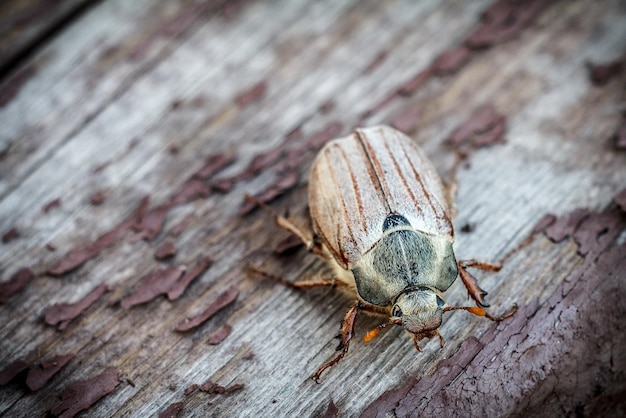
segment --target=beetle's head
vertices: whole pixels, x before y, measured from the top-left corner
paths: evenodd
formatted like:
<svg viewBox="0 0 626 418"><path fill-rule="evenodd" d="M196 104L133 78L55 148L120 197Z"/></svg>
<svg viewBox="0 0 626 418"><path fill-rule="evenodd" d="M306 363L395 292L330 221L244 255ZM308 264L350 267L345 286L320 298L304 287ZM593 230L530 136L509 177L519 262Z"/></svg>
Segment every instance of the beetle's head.
<svg viewBox="0 0 626 418"><path fill-rule="evenodd" d="M431 288L424 286L418 286L418 287L407 289L397 297L392 309L392 316L391 320L394 322L400 322L404 329L412 335L416 348L421 351L417 343L425 337L431 338L435 336L441 337L437 330L440 326L442 322L443 308L445 304L436 291Z"/></svg>
<svg viewBox="0 0 626 418"><path fill-rule="evenodd" d="M407 331L413 334L421 334L425 332L437 330L442 322L442 318L444 302L433 289L424 286L420 286L416 288L407 289L397 297L392 309L392 319L400 319L403 326Z"/></svg>
<svg viewBox="0 0 626 418"><path fill-rule="evenodd" d="M395 324L402 325L406 331L412 335L415 346L417 350L422 351L419 347L418 342L424 338L432 338L436 336L440 337L440 343L443 347L443 340L437 329L441 326L445 303L439 295L437 291L427 286L417 286L406 289L398 295L393 305L392 309L390 321L371 331L366 335L365 340L369 341L384 327Z"/></svg>
<svg viewBox="0 0 626 418"><path fill-rule="evenodd" d="M444 312L463 310L478 316L486 317L494 321L500 321L513 315L518 307L514 305L512 309L500 317L491 316L482 307L449 306L442 299L437 291L427 286L414 286L406 289L397 296L392 307L391 317L389 321L368 332L364 337L364 341L370 341L383 329L392 325L402 325L406 331L412 335L415 347L418 351L422 351L418 344L423 338L431 338L438 337L443 349L444 341L438 330L442 322L442 316Z"/></svg>

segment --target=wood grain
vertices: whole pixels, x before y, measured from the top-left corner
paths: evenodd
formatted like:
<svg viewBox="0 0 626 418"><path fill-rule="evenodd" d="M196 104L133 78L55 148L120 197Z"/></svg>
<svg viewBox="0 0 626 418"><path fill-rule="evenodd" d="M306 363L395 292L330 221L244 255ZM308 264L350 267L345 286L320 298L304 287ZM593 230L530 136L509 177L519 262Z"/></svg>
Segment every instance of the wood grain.
<svg viewBox="0 0 626 418"><path fill-rule="evenodd" d="M615 73L603 86L590 81L588 63L603 64L622 59L626 50L626 11L618 0L552 2L549 7L511 8L510 2L366 1L179 2L103 0L66 23L0 81L0 235L15 229L20 234L0 245L0 263L3 284L24 267L35 274L0 304L0 369L13 364L33 368L60 355L76 355L33 394L20 382L25 372L0 389L0 416L36 416L59 407L61 395L78 382L118 374L118 385L108 380L106 393L83 416L156 416L175 404L179 416L341 416L434 413L441 415L479 416L495 406L489 398L467 393L539 393L546 398L513 397L497 411L503 415L601 413L600 405L617 405L626 385L623 349L597 356L596 373L559 375L558 344L572 345L570 365L590 350L604 354L623 341L624 309L593 309L594 303L619 301L624 289L624 212L613 206L613 197L626 187L626 155L613 139L623 123L625 71ZM301 249L277 256L274 251L289 235L273 225L271 214L259 209L240 215L244 195L270 190L289 174L298 183L269 204L299 225L307 226L306 177L316 151L332 136L344 136L355 128L395 122L407 129L444 177L454 165L458 149L466 154L457 175L456 258L497 261L524 242L544 214L553 213L559 221L579 207L590 215L556 243L541 234L509 258L501 272L475 273L495 315L518 303L519 314L497 325L461 312L446 314L441 331L447 345L429 341L418 354L400 329L387 329L368 344L359 340L381 320L360 315L349 354L316 384L308 377L334 354L339 323L353 301L334 289L295 290L246 273L248 264L292 281L331 274L323 264ZM197 276L175 301L163 296L125 310L120 305L150 272L163 268L195 269L201 259L215 262ZM478 148L471 140L455 147L443 142L483 106L491 106L505 127L503 141ZM109 289L60 331L43 320L46 307L79 302L102 284ZM192 331L174 332L176 325L203 312L232 285L239 297ZM47 274L73 250L94 250L89 245L113 230L115 239L71 271ZM560 311L570 327L587 336L603 317L611 325L595 343L541 324L541 316L558 321ZM458 378L450 389L423 397L407 396L420 380L443 386L452 372ZM235 156L233 163L200 179L193 177L215 156ZM458 279L447 294L447 303L465 304L467 293ZM208 383L238 391L215 393L185 390ZM177 253L162 261L153 256L166 241L172 243ZM217 345L207 344L229 325L230 333ZM524 355L516 358L514 341L523 341ZM97 207L90 200L97 192L107 197ZM604 398L594 395L594 382L599 382ZM0 30L1 46L12 40ZM514 376L521 361L527 374ZM509 17L514 30L499 27ZM581 377L574 387L566 376ZM599 283L596 290L581 284Z"/></svg>

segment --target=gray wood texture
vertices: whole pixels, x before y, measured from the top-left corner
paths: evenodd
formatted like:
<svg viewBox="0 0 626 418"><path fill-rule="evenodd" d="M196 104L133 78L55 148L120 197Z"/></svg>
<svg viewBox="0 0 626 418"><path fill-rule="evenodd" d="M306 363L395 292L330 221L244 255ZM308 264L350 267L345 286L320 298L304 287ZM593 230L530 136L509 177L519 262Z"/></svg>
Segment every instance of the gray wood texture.
<svg viewBox="0 0 626 418"><path fill-rule="evenodd" d="M329 273L322 263L303 250L277 257L272 250L289 235L273 225L271 213L261 210L239 215L245 193L255 194L276 183L283 162L297 160L298 186L269 204L280 213L287 211L296 224L307 225L306 180L316 147L306 141L325 129L338 138L358 126L395 123L420 144L444 177L455 163L455 150L443 141L480 106L490 103L506 120L505 141L472 150L457 174L456 258L496 261L521 244L547 212L563 217L578 207L601 212L626 185L626 152L613 146L612 137L624 119L624 71L600 87L590 81L586 62L603 63L622 58L626 49L626 9L621 1L562 1L549 5L513 36L490 47L472 51L468 62L448 74L431 75L415 92L395 93L447 51L454 49L475 30L489 1L322 1L192 2L107 0L95 3L58 31L0 82L0 234L16 228L20 236L0 245L0 264L4 283L20 268L31 267L36 277L0 306L0 369L20 358L33 365L70 352L76 354L41 390L32 393L16 382L0 388L0 416L39 416L55 407L68 384L116 368L121 380L113 392L100 399L83 416L156 416L174 402L184 402L179 416L319 416L327 412L348 417L370 412L375 399L411 380L442 373L441 362L456 359L468 342L479 341L486 346L508 327L460 312L445 315L441 332L447 343L441 350L436 341L423 342L420 354L400 329L388 329L368 344L361 341L363 334L382 320L360 315L349 354L316 384L308 377L335 354L339 325L352 300L337 290L324 288L298 291L245 272L248 264L291 281ZM513 306L543 306L585 260L571 238L557 244L540 235L510 258L500 272L475 272L496 314ZM236 176L232 189L167 207L163 230L150 240L140 240L132 230L74 270L55 277L47 273L71 250L85 247L134 213L144 196L150 195L149 210L164 204L205 164L205 157L222 153L234 156L234 162L205 182ZM164 266L193 266L203 256L215 262L173 302L163 297L124 310L117 302L133 292L147 273ZM44 310L55 304L78 302L103 283L112 288L60 331L42 321ZM479 410L514 415L534 406L520 395L496 412L488 397L476 395L474 407L455 400L439 415L480 415ZM180 321L203 311L232 284L240 291L237 300L195 329L182 333L173 330ZM295 131L278 161L245 178L239 177L255 156L276 149ZM222 386L245 385L231 394L184 393L189 386L210 380ZM450 304L467 304L466 291L458 279L446 295ZM168 240L178 249L174 259L155 261L154 252ZM493 360L501 370L516 370L516 359L493 352ZM568 400L538 414L569 414L577 406ZM217 346L206 342L226 323L233 331ZM605 379L624 391L623 370ZM498 382L503 393L521 387L515 380ZM625 259L623 232L611 241ZM577 316L571 320L587 332L592 325ZM624 272L610 266L611 280L624 279ZM625 365L623 350L616 350L614 364ZM98 206L89 201L99 191L106 197ZM186 218L186 225L178 236L170 231ZM529 387L541 387L542 377L527 380ZM403 413L380 409L379 416Z"/></svg>

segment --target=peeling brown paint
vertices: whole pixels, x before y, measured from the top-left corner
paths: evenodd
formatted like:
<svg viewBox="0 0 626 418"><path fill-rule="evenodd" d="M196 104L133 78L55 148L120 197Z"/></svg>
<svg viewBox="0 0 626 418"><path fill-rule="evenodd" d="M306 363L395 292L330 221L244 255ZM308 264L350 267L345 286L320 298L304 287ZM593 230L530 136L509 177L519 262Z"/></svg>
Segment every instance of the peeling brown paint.
<svg viewBox="0 0 626 418"><path fill-rule="evenodd" d="M190 330L199 326L209 319L218 312L234 302L239 294L239 292L235 286L231 285L224 291L200 314L191 318L186 318L176 326L175 330L183 332Z"/></svg>
<svg viewBox="0 0 626 418"><path fill-rule="evenodd" d="M173 242L168 240L158 247L154 255L156 260L165 260L173 257L177 254L177 250Z"/></svg>
<svg viewBox="0 0 626 418"><path fill-rule="evenodd" d="M506 129L506 118L498 113L492 105L484 105L475 110L469 118L463 122L445 139L445 143L454 146L459 146L465 143L471 143L476 147L486 146L503 141L503 137Z"/></svg>
<svg viewBox="0 0 626 418"><path fill-rule="evenodd" d="M36 391L44 387L50 379L60 371L69 361L75 357L75 353L71 353L63 355L59 355L50 360L41 363L40 365L31 367L26 379L26 384L31 391Z"/></svg>
<svg viewBox="0 0 626 418"><path fill-rule="evenodd" d="M430 66L418 73L405 83L399 88L397 93L402 96L409 96L413 94L423 86L430 78L433 74L433 70Z"/></svg>
<svg viewBox="0 0 626 418"><path fill-rule="evenodd" d="M295 170L286 173L277 178L272 184L262 191L254 195L255 200L264 203L268 203L283 195L297 185L299 176ZM246 200L242 204L239 211L239 215L244 215L251 212L257 206L254 201Z"/></svg>
<svg viewBox="0 0 626 418"><path fill-rule="evenodd" d="M143 239L149 241L155 238L162 230L167 215L173 205L167 204L169 205L160 205L151 209L141 217L141 219L131 227L137 232L136 239Z"/></svg>
<svg viewBox="0 0 626 418"><path fill-rule="evenodd" d="M417 108L410 108L405 110L400 114L392 119L391 125L395 128L403 132L408 133L414 130L417 126L419 122L422 115L421 109Z"/></svg>
<svg viewBox="0 0 626 418"><path fill-rule="evenodd" d="M587 66L590 81L597 86L603 86L609 83L610 81L621 73L624 65L623 60L619 59L610 62L602 63L595 64L595 63L588 62L586 66Z"/></svg>
<svg viewBox="0 0 626 418"><path fill-rule="evenodd" d="M617 244L616 239L626 226L626 214L613 206L597 214L582 209L564 217L565 222L555 221L560 237L566 230L580 246L579 251L586 258L563 281L544 303L535 302L522 306L512 318L500 324L495 324L478 340L472 337L464 341L454 355L440 362L435 372L429 376L411 377L397 388L387 391L365 409L363 417L382 417L390 414L397 417L447 415L454 401L454 414L478 416L506 415L510 416L577 415L593 416L596 410L615 410L621 403L618 395L626 391L626 357L621 349L626 343L626 334L620 331L625 327L626 309L620 301L626 291L626 244ZM616 402L612 408L607 408L600 400ZM495 356L508 360L504 363L492 361ZM580 327L580 321L588 321L590 326Z"/></svg>
<svg viewBox="0 0 626 418"><path fill-rule="evenodd" d="M178 299L184 292L191 283L194 280L199 277L207 270L212 266L213 262L211 258L207 257L203 257L197 261L194 267L186 271L178 281L168 290L167 295L168 299L171 301Z"/></svg>
<svg viewBox="0 0 626 418"><path fill-rule="evenodd" d="M17 293L27 285L35 276L32 270L28 268L21 268L13 274L9 280L5 282L0 283L0 303L6 303L10 297Z"/></svg>
<svg viewBox="0 0 626 418"><path fill-rule="evenodd" d="M8 230L2 235L2 244L6 244L20 237L21 235L18 229L14 227L13 227Z"/></svg>
<svg viewBox="0 0 626 418"><path fill-rule="evenodd" d="M207 380L198 388L202 391L211 394L228 394L240 390L244 388L244 384L235 384L229 387L224 387L215 383L211 380Z"/></svg>
<svg viewBox="0 0 626 418"><path fill-rule="evenodd" d="M171 236L176 237L180 235L187 227L196 217L193 213L189 213L191 214L186 215L183 219L170 230L169 233Z"/></svg>
<svg viewBox="0 0 626 418"><path fill-rule="evenodd" d="M161 268L153 271L143 278L133 293L121 300L121 304L122 308L127 309L137 305L146 303L161 295L167 294L175 285L184 272L184 269L177 267L169 267L167 268Z"/></svg>
<svg viewBox="0 0 626 418"><path fill-rule="evenodd" d="M470 59L473 53L470 49L463 45L459 45L448 50L439 55L432 65L432 68L434 75L439 76L450 75L455 73L461 69Z"/></svg>
<svg viewBox="0 0 626 418"><path fill-rule="evenodd" d="M259 100L263 96L267 89L267 82L262 81L257 83L248 89L242 92L236 97L235 102L239 107L245 107Z"/></svg>
<svg viewBox="0 0 626 418"><path fill-rule="evenodd" d="M483 13L481 19L475 30L469 35L465 42L468 47L474 49L478 49L487 48L509 40L516 36L524 29L531 25L534 20L549 6L555 2L547 2L543 0L530 0L526 1L504 0L499 0L488 7Z"/></svg>
<svg viewBox="0 0 626 418"><path fill-rule="evenodd" d="M191 178L170 196L169 203L157 206L147 211L150 199L149 197L144 197L136 211L129 217L91 243L83 244L65 254L47 273L53 276L61 276L74 270L90 259L98 255L105 249L112 246L125 236L129 229L136 231L135 239L152 240L161 233L166 218L170 210L175 207L206 195L210 192L210 188L203 183L232 163L235 158L231 155L219 153L207 156L203 166L194 173Z"/></svg>
<svg viewBox="0 0 626 418"><path fill-rule="evenodd" d="M44 213L48 213L51 210L60 207L61 203L61 199L57 198L45 204L42 209Z"/></svg>
<svg viewBox="0 0 626 418"><path fill-rule="evenodd" d="M163 411L159 414L159 418L174 418L178 417L178 414L183 410L183 406L184 406L183 402L177 402L170 405Z"/></svg>
<svg viewBox="0 0 626 418"><path fill-rule="evenodd" d="M557 219L555 215L551 214L546 214L538 221L534 227L532 232L533 234L545 231L545 230L553 224L556 220Z"/></svg>
<svg viewBox="0 0 626 418"><path fill-rule="evenodd" d="M106 195L101 191L94 193L89 198L90 203L94 206L100 206L106 199Z"/></svg>
<svg viewBox="0 0 626 418"><path fill-rule="evenodd" d="M335 418L339 416L339 410L338 408L334 403L332 399L329 402L328 408L327 409L323 416L323 418Z"/></svg>
<svg viewBox="0 0 626 418"><path fill-rule="evenodd" d="M149 203L149 197L144 197L135 212L115 227L102 235L97 239L90 243L84 244L66 253L48 272L51 276L59 277L77 268L90 259L98 255L102 250L111 246L118 242L126 233L131 228L141 219Z"/></svg>
<svg viewBox="0 0 626 418"><path fill-rule="evenodd" d="M625 188L615 195L613 199L616 204L620 207L622 211L626 212L626 188Z"/></svg>
<svg viewBox="0 0 626 418"><path fill-rule="evenodd" d="M227 324L225 324L222 326L210 336L206 343L209 345L218 345L230 335L232 331L232 327Z"/></svg>
<svg viewBox="0 0 626 418"><path fill-rule="evenodd" d="M26 370L29 368L28 363L23 360L19 359L15 360L3 368L0 372L0 386L6 385L15 379L19 376Z"/></svg>
<svg viewBox="0 0 626 418"><path fill-rule="evenodd" d="M58 325L58 330L64 330L72 320L79 316L94 303L101 298L108 289L104 283L98 286L82 299L78 302L69 304L67 303L55 304L44 309L43 314L45 323L49 325L56 326Z"/></svg>
<svg viewBox="0 0 626 418"><path fill-rule="evenodd" d="M219 153L207 156L205 159L204 165L193 174L192 178L193 178L205 181L221 171L230 165L235 161L235 156L228 154Z"/></svg>
<svg viewBox="0 0 626 418"><path fill-rule="evenodd" d="M199 386L198 384L193 384L191 385L185 389L184 394L186 396L190 395L191 394L197 390Z"/></svg>
<svg viewBox="0 0 626 418"><path fill-rule="evenodd" d="M375 56L365 68L364 70L364 74L370 73L376 69L385 62L390 52L386 51L381 51Z"/></svg>
<svg viewBox="0 0 626 418"><path fill-rule="evenodd" d="M117 369L110 367L100 374L88 379L76 381L68 385L61 394L61 402L50 411L54 416L65 417L71 417L84 410L88 409L100 399L114 391L119 382Z"/></svg>
<svg viewBox="0 0 626 418"><path fill-rule="evenodd" d="M589 211L586 209L579 208L567 215L559 218L548 227L545 231L546 236L556 244L571 235L578 226L582 220L589 216Z"/></svg>

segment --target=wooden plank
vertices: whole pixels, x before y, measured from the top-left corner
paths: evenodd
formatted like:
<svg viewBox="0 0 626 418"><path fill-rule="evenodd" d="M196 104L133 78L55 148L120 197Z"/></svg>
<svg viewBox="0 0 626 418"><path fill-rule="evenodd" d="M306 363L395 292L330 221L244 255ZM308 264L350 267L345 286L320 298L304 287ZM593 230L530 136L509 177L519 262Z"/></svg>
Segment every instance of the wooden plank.
<svg viewBox="0 0 626 418"><path fill-rule="evenodd" d="M4 282L21 267L31 267L36 277L1 306L0 369L20 358L32 366L60 355L77 355L41 390L30 394L14 382L1 389L0 412L21 417L55 408L64 389L73 381L91 378L114 366L122 380L113 391L93 405L87 413L99 416L149 416L183 401L182 415L322 415L333 401L342 417L387 408L376 400L387 391L409 387L415 377L442 375L441 360L458 358L476 338L488 351L508 329L458 312L445 318L441 331L447 341L443 350L430 341L419 354L399 329L391 329L365 345L359 338L381 320L360 316L351 352L316 385L308 377L334 354L338 324L352 301L330 288L299 292L245 273L248 263L291 280L327 273L324 266L302 250L279 258L272 250L288 235L274 227L266 211L238 215L245 193L256 193L276 183L281 165L297 160L298 186L271 205L306 225L306 176L315 151L328 135L342 136L357 126L397 122L424 148L442 174L454 163L454 151L443 140L479 107L490 103L506 120L505 142L473 150L458 174L457 258L500 259L524 240L547 211L563 217L579 206L600 212L625 185L624 153L614 148L610 139L621 123L623 72L601 88L590 83L585 62L607 62L623 56L626 45L626 15L616 0L595 7L584 1L560 2L543 9L514 36L488 48L466 52L458 69L444 71L431 65L444 51L454 51L474 32L489 2L296 2L216 3L126 2L111 0L99 3L24 65L37 69L0 110L1 132L0 234L15 228L19 236L2 245L0 260ZM548 301L579 266L593 266L572 241L555 244L539 236L508 261L502 272L478 274L496 314L517 303L523 313ZM190 284L179 300L160 298L125 310L117 302L134 292L147 274L165 266L193 268L201 257L210 257L215 263ZM78 302L103 283L111 288L61 331L43 323L43 311L55 304ZM238 289L237 299L195 330L175 333L177 323L202 312L232 284ZM55 279L48 274L71 249L92 249L96 239L99 245L90 260ZM213 176L202 174L207 155L235 155L234 163ZM225 388L241 383L245 387L228 395L184 391L209 380ZM276 149L289 137L272 164L249 173L246 168L255 157ZM157 262L153 255L168 240L177 248L175 258ZM233 188L223 195L205 188L217 179L231 178ZM446 295L449 304L465 303L465 290L457 282ZM143 226L132 225L132 215L149 194ZM218 346L206 342L227 323L233 330ZM199 196L188 203L171 197L194 187ZM515 368L509 357L494 355L500 370ZM150 224L158 229L153 240L137 238ZM115 240L101 236L129 219ZM413 92L407 83L421 73L423 84ZM523 413L523 399L513 403L509 413ZM89 198L100 191L105 199L96 207ZM170 233L184 219L187 223L179 234ZM163 231L159 232L158 214L164 215ZM403 399L390 391L389 399Z"/></svg>

